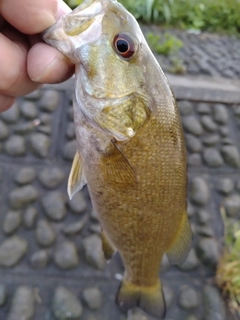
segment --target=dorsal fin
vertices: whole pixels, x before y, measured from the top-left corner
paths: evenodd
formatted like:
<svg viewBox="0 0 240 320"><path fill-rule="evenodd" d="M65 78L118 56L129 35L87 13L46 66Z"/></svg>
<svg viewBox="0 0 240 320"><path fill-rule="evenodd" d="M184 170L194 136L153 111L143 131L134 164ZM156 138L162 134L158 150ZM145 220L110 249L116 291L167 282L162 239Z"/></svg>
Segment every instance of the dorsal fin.
<svg viewBox="0 0 240 320"><path fill-rule="evenodd" d="M67 187L69 197L70 199L79 191L80 191L87 182L84 174L82 161L80 153L77 150L73 160L72 166L69 177L68 182L68 189Z"/></svg>

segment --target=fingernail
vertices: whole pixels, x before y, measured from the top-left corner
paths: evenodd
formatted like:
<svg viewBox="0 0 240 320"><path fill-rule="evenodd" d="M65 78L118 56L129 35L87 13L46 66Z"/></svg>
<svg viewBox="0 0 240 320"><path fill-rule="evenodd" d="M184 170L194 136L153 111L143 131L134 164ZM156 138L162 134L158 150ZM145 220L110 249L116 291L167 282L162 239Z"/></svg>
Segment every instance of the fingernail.
<svg viewBox="0 0 240 320"><path fill-rule="evenodd" d="M3 112L10 108L13 104L16 98L9 96L1 95L0 93L0 112Z"/></svg>
<svg viewBox="0 0 240 320"><path fill-rule="evenodd" d="M33 78L31 79L34 81L42 83L55 83L60 82L64 80L66 75L69 71L69 66L65 60L56 57L56 58L45 67L44 70Z"/></svg>

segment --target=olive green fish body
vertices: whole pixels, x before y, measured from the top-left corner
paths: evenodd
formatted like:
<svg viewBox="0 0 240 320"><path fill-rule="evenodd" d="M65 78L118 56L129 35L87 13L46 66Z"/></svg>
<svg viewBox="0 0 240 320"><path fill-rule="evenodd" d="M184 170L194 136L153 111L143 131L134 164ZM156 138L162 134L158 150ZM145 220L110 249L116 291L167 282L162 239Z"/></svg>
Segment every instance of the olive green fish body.
<svg viewBox="0 0 240 320"><path fill-rule="evenodd" d="M74 118L78 147L69 178L68 190L70 198L87 183L93 205L98 215L103 230L102 239L104 254L108 260L114 250L118 250L124 262L125 270L123 281L119 289L116 300L121 310L126 311L137 306L151 315L161 318L165 313L165 303L158 274L163 254L166 253L171 263L179 264L186 258L191 246L191 232L186 213L186 190L187 186L186 163L186 154L181 123L176 103L166 78L149 48L135 19L116 0L88 0L45 32L44 39L63 53L76 64L76 85L74 103Z"/></svg>

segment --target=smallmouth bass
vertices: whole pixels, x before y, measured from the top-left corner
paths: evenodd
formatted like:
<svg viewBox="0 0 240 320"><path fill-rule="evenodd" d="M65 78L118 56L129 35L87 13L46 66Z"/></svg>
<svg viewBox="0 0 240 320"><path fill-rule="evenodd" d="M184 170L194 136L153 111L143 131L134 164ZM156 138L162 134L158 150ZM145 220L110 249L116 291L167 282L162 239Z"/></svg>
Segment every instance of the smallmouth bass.
<svg viewBox="0 0 240 320"><path fill-rule="evenodd" d="M122 311L126 311L137 306L150 315L159 318L164 317L166 309L159 274L160 263L165 252L171 264L181 264L186 258L191 246L192 235L186 212L186 202L187 182L185 146L180 118L176 103L166 78L148 46L136 20L124 7L114 0L86 0L71 13L63 17L54 25L45 31L43 38L46 42L61 51L76 65L76 82L74 104L74 118L78 149L75 156L68 183L68 191L70 198L87 183L93 206L97 213L103 230L102 235L103 250L106 258L110 259L113 252L118 249L125 267L124 277L115 300Z"/></svg>

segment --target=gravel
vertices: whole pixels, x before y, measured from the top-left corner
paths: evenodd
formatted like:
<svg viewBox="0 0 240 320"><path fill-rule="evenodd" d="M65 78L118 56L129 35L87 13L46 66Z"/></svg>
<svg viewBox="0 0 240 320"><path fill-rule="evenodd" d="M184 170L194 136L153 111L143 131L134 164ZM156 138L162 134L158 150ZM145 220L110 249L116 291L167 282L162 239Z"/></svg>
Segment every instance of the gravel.
<svg viewBox="0 0 240 320"><path fill-rule="evenodd" d="M64 171L59 168L53 167L49 167L45 168L40 172L38 177L43 186L50 189L53 189L57 187L63 182L65 178L65 174Z"/></svg>
<svg viewBox="0 0 240 320"><path fill-rule="evenodd" d="M22 221L22 217L20 212L18 211L10 211L8 212L7 212L4 220L3 227L3 232L4 230L5 234L9 234L8 235L16 231L20 226Z"/></svg>
<svg viewBox="0 0 240 320"><path fill-rule="evenodd" d="M44 209L45 212L49 218L55 221L60 221L64 219L67 213L67 211L65 205L65 198L61 192L57 191L52 191L50 192L42 198L42 205Z"/></svg>
<svg viewBox="0 0 240 320"><path fill-rule="evenodd" d="M58 286L60 287L57 287L54 293L52 305L52 309L56 320L79 320L81 317L83 310L82 306L80 301L75 294L66 288L62 286Z"/></svg>
<svg viewBox="0 0 240 320"><path fill-rule="evenodd" d="M33 289L31 287L25 286L20 286L15 291L11 305L10 312L7 318L7 320L32 320L35 310L35 305Z"/></svg>
<svg viewBox="0 0 240 320"><path fill-rule="evenodd" d="M21 187L17 188L10 192L9 198L11 207L14 209L20 209L24 207L24 206L33 202L37 200L39 195L37 190L34 186L30 185L28 185Z"/></svg>
<svg viewBox="0 0 240 320"><path fill-rule="evenodd" d="M88 288L83 290L83 297L84 301L89 308L95 310L99 309L101 307L102 303L102 295L101 291L97 288L95 287L91 287L93 288Z"/></svg>
<svg viewBox="0 0 240 320"><path fill-rule="evenodd" d="M64 241L64 242L58 245L54 253L54 260L57 267L64 270L72 269L77 267L79 263L79 258L77 249L76 245L72 242L68 241Z"/></svg>
<svg viewBox="0 0 240 320"><path fill-rule="evenodd" d="M19 185L23 185L27 184L31 182L35 179L36 175L36 172L34 168L32 167L24 167L20 169L16 175L15 180L15 182L19 184Z"/></svg>
<svg viewBox="0 0 240 320"><path fill-rule="evenodd" d="M16 265L25 255L27 253L28 245L28 244L26 240L18 236L13 236L3 241L0 245L0 266L5 267L12 267Z"/></svg>
<svg viewBox="0 0 240 320"><path fill-rule="evenodd" d="M21 156L25 155L27 150L26 147L25 141L23 137L18 135L12 135L6 142L4 147L7 154L7 155L12 156Z"/></svg>
<svg viewBox="0 0 240 320"><path fill-rule="evenodd" d="M36 237L37 243L41 246L47 247L52 245L54 243L56 236L55 232L53 228L50 223L46 220L41 220L37 222L36 231Z"/></svg>
<svg viewBox="0 0 240 320"><path fill-rule="evenodd" d="M106 261L105 260L102 249L102 244L101 239L98 235L94 234L87 237L83 240L83 247L86 260L90 265L98 269L102 270L105 266Z"/></svg>

